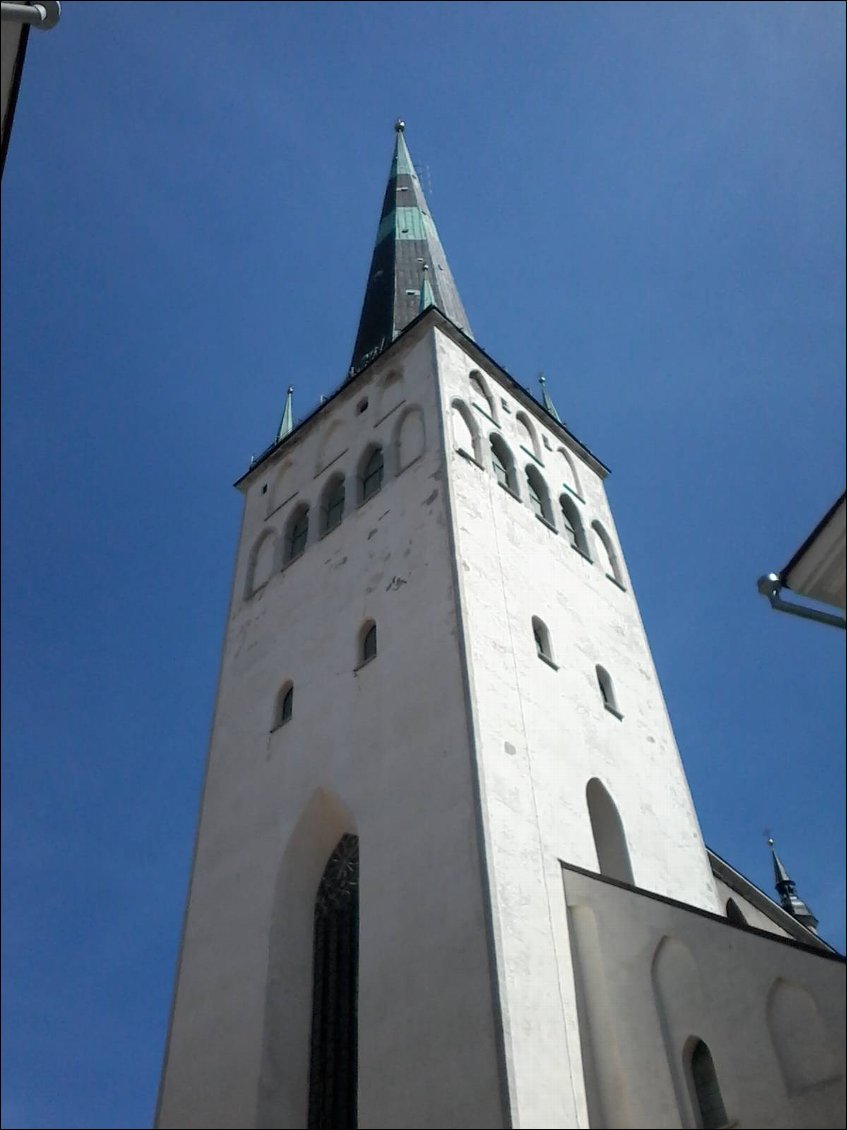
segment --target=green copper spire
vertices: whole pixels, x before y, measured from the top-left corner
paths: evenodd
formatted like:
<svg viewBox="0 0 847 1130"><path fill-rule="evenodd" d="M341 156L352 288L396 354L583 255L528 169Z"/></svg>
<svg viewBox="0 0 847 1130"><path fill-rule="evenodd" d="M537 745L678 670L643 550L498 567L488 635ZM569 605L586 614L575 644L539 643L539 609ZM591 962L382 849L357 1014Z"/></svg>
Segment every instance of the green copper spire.
<svg viewBox="0 0 847 1130"><path fill-rule="evenodd" d="M541 395L543 407L552 417L560 423L562 422L550 395L547 390L546 383L546 378L543 373L539 373L539 381L541 388Z"/></svg>
<svg viewBox="0 0 847 1130"><path fill-rule="evenodd" d="M395 148L383 204L350 371L351 376L391 343L408 324L430 305L436 306L468 335L473 335L404 138L404 122L395 123Z"/></svg>
<svg viewBox="0 0 847 1130"><path fill-rule="evenodd" d="M293 430L293 386L289 386L287 392L284 410L278 430L276 438L277 442L281 440Z"/></svg>

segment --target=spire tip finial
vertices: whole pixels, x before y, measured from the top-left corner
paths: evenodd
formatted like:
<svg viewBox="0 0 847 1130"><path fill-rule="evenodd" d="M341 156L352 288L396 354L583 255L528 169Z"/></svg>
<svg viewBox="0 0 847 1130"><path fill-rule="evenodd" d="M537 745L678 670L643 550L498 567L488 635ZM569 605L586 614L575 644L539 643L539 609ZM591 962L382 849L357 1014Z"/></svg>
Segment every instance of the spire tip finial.
<svg viewBox="0 0 847 1130"><path fill-rule="evenodd" d="M394 124L394 128L396 133L403 133L405 129L405 123L403 119L397 118Z"/></svg>

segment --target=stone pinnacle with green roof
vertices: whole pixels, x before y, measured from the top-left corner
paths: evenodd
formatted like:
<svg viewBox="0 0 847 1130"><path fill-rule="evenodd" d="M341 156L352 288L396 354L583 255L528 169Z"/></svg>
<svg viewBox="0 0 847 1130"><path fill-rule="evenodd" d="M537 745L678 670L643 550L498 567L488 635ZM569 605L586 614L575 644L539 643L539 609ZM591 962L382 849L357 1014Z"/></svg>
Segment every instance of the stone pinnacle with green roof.
<svg viewBox="0 0 847 1130"><path fill-rule="evenodd" d="M404 137L405 124L399 119L395 125L395 148L378 228L349 375L354 375L385 348L428 306L434 305L470 337L472 332Z"/></svg>

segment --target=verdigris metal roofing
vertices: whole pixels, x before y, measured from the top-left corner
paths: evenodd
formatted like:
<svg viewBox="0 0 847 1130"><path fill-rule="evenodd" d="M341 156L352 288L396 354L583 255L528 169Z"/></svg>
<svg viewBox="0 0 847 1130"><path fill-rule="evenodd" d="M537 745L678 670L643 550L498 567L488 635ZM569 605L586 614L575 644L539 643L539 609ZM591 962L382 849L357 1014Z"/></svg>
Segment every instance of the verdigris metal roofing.
<svg viewBox="0 0 847 1130"><path fill-rule="evenodd" d="M404 123L397 121L395 149L381 213L357 336L349 371L350 377L359 371L385 348L429 305L436 306L469 337L473 337L468 320L404 138Z"/></svg>

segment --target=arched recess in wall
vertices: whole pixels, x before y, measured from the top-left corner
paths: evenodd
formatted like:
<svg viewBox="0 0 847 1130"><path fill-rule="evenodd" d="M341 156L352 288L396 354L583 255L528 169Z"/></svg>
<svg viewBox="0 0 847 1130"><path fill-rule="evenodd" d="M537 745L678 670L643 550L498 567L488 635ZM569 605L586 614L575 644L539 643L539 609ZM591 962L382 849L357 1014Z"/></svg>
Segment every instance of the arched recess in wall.
<svg viewBox="0 0 847 1130"><path fill-rule="evenodd" d="M263 1021L262 1060L255 1125L263 1130L285 1126L308 1126L309 1110L313 993L312 980L302 972L313 968L315 941L315 899L329 860L345 835L356 836L357 828L351 812L339 797L328 790L316 789L287 837L274 888L271 919Z"/></svg>
<svg viewBox="0 0 847 1130"><path fill-rule="evenodd" d="M381 419L400 405L404 398L404 378L401 371L396 369L388 372L379 383L377 419Z"/></svg>
<svg viewBox="0 0 847 1130"><path fill-rule="evenodd" d="M458 450L473 457L478 463L482 463L481 452L480 432L469 408L460 399L454 399L452 403L451 422L454 447Z"/></svg>
<svg viewBox="0 0 847 1130"><path fill-rule="evenodd" d="M276 568L277 546L277 538L276 531L268 529L261 533L250 551L245 582L245 599L248 599L261 589L269 580Z"/></svg>
<svg viewBox="0 0 847 1130"><path fill-rule="evenodd" d="M658 944L651 965L651 978L659 1023L682 1125L692 1125L692 1117L696 1117L685 1050L692 1031L703 1032L708 1015L702 981L696 962L689 948L676 938L664 936Z"/></svg>
<svg viewBox="0 0 847 1130"><path fill-rule="evenodd" d="M767 1002L767 1022L770 1037L789 1096L797 1095L840 1076L821 1013L815 1000L805 988L790 980L778 978L770 989Z"/></svg>
<svg viewBox="0 0 847 1130"><path fill-rule="evenodd" d="M536 429L526 414L522 412L517 412L515 418L520 442L523 447L537 458L541 460L541 452Z"/></svg>
<svg viewBox="0 0 847 1130"><path fill-rule="evenodd" d="M344 426L339 419L332 420L325 426L325 430L320 438L315 468L315 474L317 475L337 459L346 450Z"/></svg>
<svg viewBox="0 0 847 1130"><path fill-rule="evenodd" d="M267 499L267 515L272 514L287 498L292 491L291 489L293 480L291 474L293 463L292 459L286 459L274 470Z"/></svg>
<svg viewBox="0 0 847 1130"><path fill-rule="evenodd" d="M413 405L404 409L396 425L394 435L394 448L396 455L396 465L398 474L409 466L424 454L425 446L425 432L423 412L419 406Z"/></svg>
<svg viewBox="0 0 847 1130"><path fill-rule="evenodd" d="M599 871L601 875L633 885L634 881L628 848L622 822L617 807L605 787L596 777L587 782L586 799L597 856Z"/></svg>
<svg viewBox="0 0 847 1130"><path fill-rule="evenodd" d="M617 555L610 537L600 522L594 519L591 525L596 537L596 543L595 547L599 564L609 579L615 581L620 587L624 587L622 574Z"/></svg>
<svg viewBox="0 0 847 1130"><path fill-rule="evenodd" d="M575 460L564 448L559 448L557 453L559 458L559 470L563 477L563 484L576 495L581 498L583 497Z"/></svg>
<svg viewBox="0 0 847 1130"><path fill-rule="evenodd" d="M495 401L484 375L476 369L469 373L469 384L472 397L476 396L476 402L489 416L493 421L498 422L498 416Z"/></svg>

